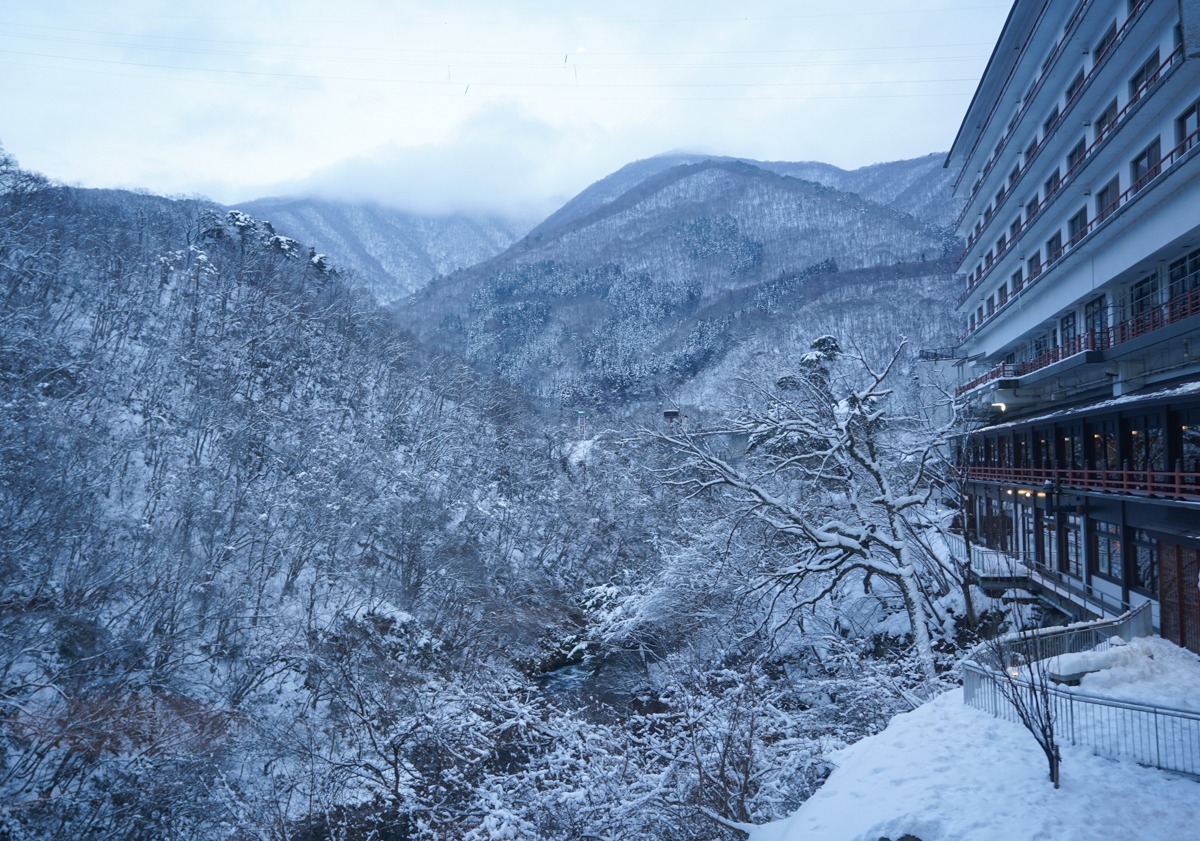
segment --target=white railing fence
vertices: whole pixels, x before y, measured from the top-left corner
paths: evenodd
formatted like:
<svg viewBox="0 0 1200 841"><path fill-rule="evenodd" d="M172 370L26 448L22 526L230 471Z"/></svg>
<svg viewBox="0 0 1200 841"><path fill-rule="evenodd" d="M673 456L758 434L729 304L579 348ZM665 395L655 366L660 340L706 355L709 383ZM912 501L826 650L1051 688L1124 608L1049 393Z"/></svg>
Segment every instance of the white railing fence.
<svg viewBox="0 0 1200 841"><path fill-rule="evenodd" d="M1116 619L1007 635L977 647L962 664L964 703L1008 721L1021 720L1009 696L1015 686L1019 691L1044 692L1048 696L1058 740L1069 744L1089 746L1098 755L1114 759L1127 760L1200 779L1200 712L1126 702L1035 683L1023 677L1012 677L1006 669L1011 663L1043 660L1063 654L1107 649L1113 636L1127 640L1152 634L1149 605L1144 605Z"/></svg>

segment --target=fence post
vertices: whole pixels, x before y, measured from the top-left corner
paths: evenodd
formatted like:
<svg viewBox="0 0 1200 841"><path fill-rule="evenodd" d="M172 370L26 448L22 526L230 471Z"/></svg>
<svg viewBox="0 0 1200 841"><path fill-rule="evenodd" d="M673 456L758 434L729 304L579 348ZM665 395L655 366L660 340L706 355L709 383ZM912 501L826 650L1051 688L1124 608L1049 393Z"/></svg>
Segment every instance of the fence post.
<svg viewBox="0 0 1200 841"><path fill-rule="evenodd" d="M1075 726L1074 701L1073 696L1068 693L1068 717L1070 722L1071 742L1072 746L1077 744Z"/></svg>
<svg viewBox="0 0 1200 841"><path fill-rule="evenodd" d="M1159 724L1160 715L1156 709L1153 714L1155 733L1156 752L1155 765L1159 768L1163 768L1161 757L1161 740Z"/></svg>

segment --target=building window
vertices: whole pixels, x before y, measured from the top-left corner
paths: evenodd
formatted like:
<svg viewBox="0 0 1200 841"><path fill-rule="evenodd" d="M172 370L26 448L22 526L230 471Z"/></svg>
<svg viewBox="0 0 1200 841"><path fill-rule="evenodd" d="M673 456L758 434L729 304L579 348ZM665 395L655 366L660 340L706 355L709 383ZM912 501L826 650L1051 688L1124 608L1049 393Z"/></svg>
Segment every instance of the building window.
<svg viewBox="0 0 1200 841"><path fill-rule="evenodd" d="M1160 64L1159 52L1156 48L1149 57L1135 72L1130 78L1129 85L1129 96L1131 104L1139 98L1148 86L1157 81Z"/></svg>
<svg viewBox="0 0 1200 841"><path fill-rule="evenodd" d="M1037 534L1036 529L1037 517L1034 508L1024 505L1017 505L1017 517L1018 521L1017 534L1019 542L1017 548L1019 555L1023 557L1035 557Z"/></svg>
<svg viewBox="0 0 1200 841"><path fill-rule="evenodd" d="M1036 193L1025 203L1025 210L1026 214L1025 218L1027 224L1035 216L1039 208L1038 194Z"/></svg>
<svg viewBox="0 0 1200 841"><path fill-rule="evenodd" d="M1096 193L1096 215L1098 221L1105 219L1118 207L1120 196L1119 177L1115 177Z"/></svg>
<svg viewBox="0 0 1200 841"><path fill-rule="evenodd" d="M1194 484L1198 481L1194 474L1200 474L1200 410L1191 410L1181 413L1180 434L1182 456L1180 465L1185 475L1183 481L1189 484Z"/></svg>
<svg viewBox="0 0 1200 841"><path fill-rule="evenodd" d="M1037 359L1045 355L1049 352L1050 344L1048 336L1045 333L1034 338L1032 346L1033 359Z"/></svg>
<svg viewBox="0 0 1200 841"><path fill-rule="evenodd" d="M1084 158L1086 153L1086 138L1080 138L1076 145L1067 153L1067 168L1068 172L1074 171Z"/></svg>
<svg viewBox="0 0 1200 841"><path fill-rule="evenodd" d="M1011 275L1011 283L1012 291L1014 295L1022 289L1023 283L1023 271L1019 268Z"/></svg>
<svg viewBox="0 0 1200 841"><path fill-rule="evenodd" d="M1035 156L1038 148L1038 142L1036 137L1034 137L1027 146L1024 155L1024 162L1027 167Z"/></svg>
<svg viewBox="0 0 1200 841"><path fill-rule="evenodd" d="M1200 113L1200 102L1193 104L1176 119L1176 144L1181 147L1180 151L1186 151L1195 145L1200 129L1200 121L1197 120Z"/></svg>
<svg viewBox="0 0 1200 841"><path fill-rule="evenodd" d="M1131 181L1132 183L1131 190L1136 193L1161 172L1161 161L1160 138L1157 137L1132 160L1130 166Z"/></svg>
<svg viewBox="0 0 1200 841"><path fill-rule="evenodd" d="M1066 101L1070 102L1083 86L1085 75L1082 67L1077 73L1068 86L1066 90Z"/></svg>
<svg viewBox="0 0 1200 841"><path fill-rule="evenodd" d="M1101 61L1116 39L1117 29L1115 21L1114 21L1093 48L1093 66Z"/></svg>
<svg viewBox="0 0 1200 841"><path fill-rule="evenodd" d="M1156 598L1158 594L1158 542L1149 533L1142 529L1131 529L1130 556L1133 587Z"/></svg>
<svg viewBox="0 0 1200 841"><path fill-rule="evenodd" d="M1056 231L1046 242L1045 246L1047 263L1051 263L1058 259L1061 255L1063 250L1061 231Z"/></svg>
<svg viewBox="0 0 1200 841"><path fill-rule="evenodd" d="M1092 522L1093 573L1120 582L1123 574L1122 544L1120 527L1116 524L1099 521Z"/></svg>
<svg viewBox="0 0 1200 841"><path fill-rule="evenodd" d="M1128 432L1127 445L1131 468L1136 471L1162 471L1165 467L1165 432L1161 417L1151 414L1134 417L1128 421Z"/></svg>
<svg viewBox="0 0 1200 841"><path fill-rule="evenodd" d="M1065 315L1060 319L1059 330L1060 345L1069 346L1075 341L1077 333L1076 326L1076 317L1074 312Z"/></svg>
<svg viewBox="0 0 1200 841"><path fill-rule="evenodd" d="M1061 177L1059 168L1055 168L1045 182L1043 192L1047 199L1057 190L1061 183Z"/></svg>
<svg viewBox="0 0 1200 841"><path fill-rule="evenodd" d="M1185 257L1171 263L1169 267L1169 291L1171 299L1176 299L1200 287L1200 250L1195 250Z"/></svg>
<svg viewBox="0 0 1200 841"><path fill-rule="evenodd" d="M995 311L995 299L994 295L990 295L987 299L986 304L986 315L989 317L993 315Z"/></svg>
<svg viewBox="0 0 1200 841"><path fill-rule="evenodd" d="M1097 141L1101 138L1115 125L1119 114L1117 100L1115 96L1105 109L1094 120L1095 136Z"/></svg>
<svg viewBox="0 0 1200 841"><path fill-rule="evenodd" d="M1047 514L1042 521L1042 549L1040 561L1045 568L1053 570L1058 569L1058 541L1057 518L1052 514Z"/></svg>
<svg viewBox="0 0 1200 841"><path fill-rule="evenodd" d="M1076 214L1069 218L1068 223L1068 236L1070 245L1074 246L1086 235L1088 228L1087 208L1085 204Z"/></svg>
<svg viewBox="0 0 1200 841"><path fill-rule="evenodd" d="M1002 284L998 289L998 306L1003 307L1007 302L1009 297L1007 284Z"/></svg>
<svg viewBox="0 0 1200 841"><path fill-rule="evenodd" d="M1018 215L1011 224L1009 230L1010 238L1015 240L1022 228L1022 221L1020 216Z"/></svg>
<svg viewBox="0 0 1200 841"><path fill-rule="evenodd" d="M1019 177L1021 170L1019 162L1012 170L1009 175L1008 182L1008 189L1011 190L1015 185Z"/></svg>
<svg viewBox="0 0 1200 841"><path fill-rule="evenodd" d="M1007 240L1006 236L1002 234L998 239L996 243L996 250L997 256L1001 255L1005 252L1007 245Z"/></svg>
<svg viewBox="0 0 1200 841"><path fill-rule="evenodd" d="M1108 326L1107 309L1105 297L1100 296L1085 304L1084 313L1085 329L1092 335L1106 333Z"/></svg>
<svg viewBox="0 0 1200 841"><path fill-rule="evenodd" d="M1043 124L1043 137L1048 136L1053 130L1059 119L1060 114L1058 106L1055 106L1046 119Z"/></svg>
<svg viewBox="0 0 1200 841"><path fill-rule="evenodd" d="M1066 556L1062 559L1061 571L1067 574L1082 579L1083 561L1082 518L1079 514L1067 514L1066 519L1064 547Z"/></svg>
<svg viewBox="0 0 1200 841"><path fill-rule="evenodd" d="M1157 274L1152 274L1138 281L1132 286L1130 294L1130 315L1134 317L1146 315L1152 312L1156 303L1158 289Z"/></svg>
<svg viewBox="0 0 1200 841"><path fill-rule="evenodd" d="M1032 281L1040 275L1042 268L1040 251L1036 251L1027 259L1028 279Z"/></svg>

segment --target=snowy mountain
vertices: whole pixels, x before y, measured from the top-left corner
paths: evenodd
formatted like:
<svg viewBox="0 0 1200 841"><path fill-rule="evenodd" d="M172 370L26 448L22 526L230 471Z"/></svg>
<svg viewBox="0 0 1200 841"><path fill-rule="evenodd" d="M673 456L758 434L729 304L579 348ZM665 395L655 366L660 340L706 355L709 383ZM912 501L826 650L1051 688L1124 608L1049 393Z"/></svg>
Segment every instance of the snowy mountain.
<svg viewBox="0 0 1200 841"><path fill-rule="evenodd" d="M433 345L466 353L474 363L502 374L537 396L566 404L605 405L662 396L697 376L735 346L773 344L799 324L815 329L836 316L855 324L870 324L874 313L886 313L867 344L893 343L895 334L933 333L937 341L949 330L948 257L956 245L942 224L951 202L928 203L932 219L921 219L880 201L921 205L918 197L935 194L942 176L928 158L850 173L858 187L881 201L738 160L661 158L633 164L588 189L507 251L476 266L436 280L413 302L398 309L397 317ZM831 178L831 166L799 164L789 166Z"/></svg>
<svg viewBox="0 0 1200 841"><path fill-rule="evenodd" d="M283 197L260 199L237 205L238 209L272 222L279 232L311 245L339 266L354 272L383 304L407 297L424 286L430 279L482 261L504 250L526 232L534 220L463 214L440 216L418 215L374 204L358 204L311 198Z"/></svg>
<svg viewBox="0 0 1200 841"><path fill-rule="evenodd" d="M915 159L876 164L854 170L845 170L822 162L768 162L739 158L678 153L670 153L631 163L585 189L530 232L534 236L554 230L599 208L646 180L677 166L709 162L744 163L770 172L811 182L858 195L862 198L908 213L919 219L946 226L951 225L960 207L951 195L952 173L943 167L944 154L936 153Z"/></svg>
<svg viewBox="0 0 1200 841"><path fill-rule="evenodd" d="M850 580L818 604L782 580L804 547L719 489L687 493L695 466L661 437L669 422L637 401L683 397L695 403L744 375L766 386L746 398L774 416L807 386L823 410L842 405L852 375L827 356L797 367L814 334L837 332L848 348L893 349L901 332L919 341L948 329L949 241L940 225L857 194L735 161L690 162L651 173L582 213L383 311L329 255L333 238L293 239L282 203L254 215L201 201L59 186L0 156L0 659L0 837L148 838L660 839L666 841L736 841L739 827L786 817L822 785L832 751L878 731L926 688L906 641L908 611L883 572ZM840 510L848 484L797 484L777 460L805 438L760 439L741 461L815 514ZM925 579L947 670L960 620L952 568ZM385 252L401 227L340 210L328 230ZM931 184L910 175L861 187L880 197L918 195ZM881 390L862 403L874 419L855 428L889 431L892 401ZM891 477L919 481L907 449L881 451ZM450 254L410 231L414 260ZM916 391L899 363L896 392Z"/></svg>

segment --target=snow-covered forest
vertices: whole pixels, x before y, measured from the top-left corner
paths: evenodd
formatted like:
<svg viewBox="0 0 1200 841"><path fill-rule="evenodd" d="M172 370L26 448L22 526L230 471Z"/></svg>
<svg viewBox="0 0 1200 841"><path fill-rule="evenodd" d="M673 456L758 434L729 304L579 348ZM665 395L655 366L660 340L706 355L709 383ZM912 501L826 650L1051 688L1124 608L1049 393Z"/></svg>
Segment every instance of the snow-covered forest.
<svg viewBox="0 0 1200 841"><path fill-rule="evenodd" d="M202 201L59 187L0 153L0 838L711 839L744 837L736 826L783 818L822 783L830 753L874 732L955 679L949 667L984 615L943 550L943 439L954 413L914 350L948 330L944 231L934 222L804 181L784 184L826 221L799 262L788 263L786 213L748 227L756 203L741 183L737 212L700 201L693 229L674 203L658 221L709 275L660 283L675 258L619 265L608 236L630 242L632 199L603 218L618 222L515 245L512 258L441 280L423 300L384 310L352 273L261 219ZM900 233L899 239L848 265L867 237ZM892 193L922 195L913 179Z"/></svg>

